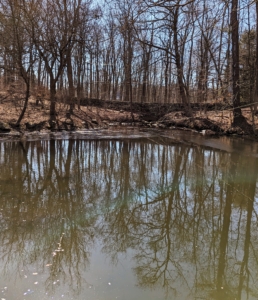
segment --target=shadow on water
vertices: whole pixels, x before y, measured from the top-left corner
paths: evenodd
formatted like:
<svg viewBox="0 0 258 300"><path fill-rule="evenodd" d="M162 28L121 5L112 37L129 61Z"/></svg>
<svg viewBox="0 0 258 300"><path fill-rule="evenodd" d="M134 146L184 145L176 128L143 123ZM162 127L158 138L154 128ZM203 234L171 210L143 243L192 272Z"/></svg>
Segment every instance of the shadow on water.
<svg viewBox="0 0 258 300"><path fill-rule="evenodd" d="M47 299L53 296L68 299L85 299L86 295L92 299L113 299L118 296L123 299L258 299L258 279L257 186L258 161L255 155L249 156L251 142L246 153L229 152L197 145L187 145L168 141L163 137L162 141L154 137L144 140L134 139L86 140L46 140L26 142L10 142L0 143L0 254L2 298L17 299L17 295L29 297L31 292L34 299ZM109 290L101 286L105 272L120 266L119 272L113 274L112 280L117 283L116 288ZM10 283L16 284L12 289Z"/></svg>

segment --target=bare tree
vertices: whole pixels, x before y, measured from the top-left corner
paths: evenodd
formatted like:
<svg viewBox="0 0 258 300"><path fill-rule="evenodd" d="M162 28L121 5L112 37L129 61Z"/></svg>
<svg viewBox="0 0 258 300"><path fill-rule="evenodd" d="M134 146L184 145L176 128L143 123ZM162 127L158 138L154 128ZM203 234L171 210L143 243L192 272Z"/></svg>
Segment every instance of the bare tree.
<svg viewBox="0 0 258 300"><path fill-rule="evenodd" d="M5 51L8 56L12 58L12 65L8 66L4 63L1 67L5 69L6 72L10 72L10 66L12 70L16 70L18 74L25 84L25 95L23 103L23 107L17 121L16 122L16 126L18 126L23 118L27 108L28 102L30 96L32 68L34 62L33 51L33 45L30 39L27 35L23 16L24 16L22 1L16 0L7 0L1 3L2 9L4 13L0 21L2 29L1 33L2 45L4 45ZM19 91L20 93L23 91Z"/></svg>
<svg viewBox="0 0 258 300"><path fill-rule="evenodd" d="M233 95L234 117L234 123L238 118L242 116L240 105L240 94L239 63L239 32L238 11L238 0L232 0L231 17L232 39L232 69L233 91Z"/></svg>
<svg viewBox="0 0 258 300"><path fill-rule="evenodd" d="M71 54L75 41L75 36L79 21L79 11L81 3L81 0L75 1L62 0L61 2L57 1L51 2L53 1L45 0L47 1L28 2L24 3L26 10L26 16L28 24L27 30L32 39L34 45L43 61L50 80L50 119L55 121L56 111L56 85L65 68L68 64L68 75L71 97L73 94L73 86L71 72Z"/></svg>
<svg viewBox="0 0 258 300"><path fill-rule="evenodd" d="M255 97L254 102L256 103L255 107L257 108L258 98L258 2L257 0L255 1L256 9L256 52L255 69L255 79L256 83L255 88Z"/></svg>

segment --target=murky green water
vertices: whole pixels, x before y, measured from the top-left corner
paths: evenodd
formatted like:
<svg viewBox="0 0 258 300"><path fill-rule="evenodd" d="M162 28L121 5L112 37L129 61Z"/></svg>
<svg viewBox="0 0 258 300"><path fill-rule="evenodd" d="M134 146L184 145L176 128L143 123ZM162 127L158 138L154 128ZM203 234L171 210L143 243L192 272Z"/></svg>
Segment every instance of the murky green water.
<svg viewBox="0 0 258 300"><path fill-rule="evenodd" d="M173 138L151 136L145 137L101 139L44 140L27 142L0 142L0 298L8 300L18 299L85 299L96 300L122 299L126 300L191 299L258 299L258 213L257 180L258 170L257 143L240 140L219 139L207 139L182 133ZM192 143L198 140L198 146Z"/></svg>

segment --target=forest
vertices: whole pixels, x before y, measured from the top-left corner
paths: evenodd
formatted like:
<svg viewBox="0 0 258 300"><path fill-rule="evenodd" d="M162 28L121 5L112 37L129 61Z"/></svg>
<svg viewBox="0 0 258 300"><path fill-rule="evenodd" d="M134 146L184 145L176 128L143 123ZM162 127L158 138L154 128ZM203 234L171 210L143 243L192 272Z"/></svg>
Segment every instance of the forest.
<svg viewBox="0 0 258 300"><path fill-rule="evenodd" d="M129 103L147 103L168 104L181 103L187 116L192 116L192 103L215 103L230 104L232 108L232 125L246 126L246 120L242 113L241 107L249 107L252 113L252 119L254 123L258 93L258 30L258 0L220 0L216 1L198 0L117 0L113 1L69 0L0 0L0 69L1 101L7 100L15 102L22 98L22 104L16 124L19 125L26 111L31 95L35 96L37 103L47 98L49 105L49 118L55 120L58 102L66 103L69 111L79 108L83 99L94 99L118 101Z"/></svg>

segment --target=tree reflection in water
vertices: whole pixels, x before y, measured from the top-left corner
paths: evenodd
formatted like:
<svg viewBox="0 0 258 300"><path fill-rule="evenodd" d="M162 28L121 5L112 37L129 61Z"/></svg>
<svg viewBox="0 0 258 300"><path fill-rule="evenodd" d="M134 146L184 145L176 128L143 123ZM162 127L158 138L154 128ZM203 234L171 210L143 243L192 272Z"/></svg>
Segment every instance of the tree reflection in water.
<svg viewBox="0 0 258 300"><path fill-rule="evenodd" d="M66 285L73 294L80 295L86 283L84 274L90 270L91 260L95 247L101 244L102 252L115 264L119 262L119 253L133 253L133 270L140 288L164 288L165 296L177 299L254 299L258 299L257 278L258 262L257 225L257 183L258 161L253 157L198 147L172 143L167 139L153 140L56 140L28 142L24 144L16 142L0 143L0 205L1 211L0 226L1 256L2 276L7 279L11 276L10 270L14 268L17 280L24 275L21 271L33 264L37 265L40 272L46 275L45 290L53 296L58 285ZM55 251L62 236L62 252Z"/></svg>

